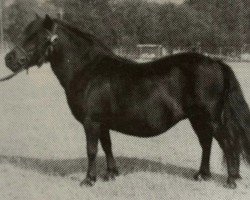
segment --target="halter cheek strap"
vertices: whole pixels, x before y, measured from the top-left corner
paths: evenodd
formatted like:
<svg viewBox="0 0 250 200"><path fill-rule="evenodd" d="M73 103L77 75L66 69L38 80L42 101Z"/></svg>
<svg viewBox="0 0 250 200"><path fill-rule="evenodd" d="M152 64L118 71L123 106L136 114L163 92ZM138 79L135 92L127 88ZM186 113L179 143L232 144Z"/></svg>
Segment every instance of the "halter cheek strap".
<svg viewBox="0 0 250 200"><path fill-rule="evenodd" d="M49 44L46 48L45 53L40 58L38 61L37 66L40 67L41 67L43 63L44 63L51 52L53 52L54 48L55 45L58 38L58 35L56 34L57 24L55 24L53 28L52 32L51 32L47 30L48 36L48 40Z"/></svg>

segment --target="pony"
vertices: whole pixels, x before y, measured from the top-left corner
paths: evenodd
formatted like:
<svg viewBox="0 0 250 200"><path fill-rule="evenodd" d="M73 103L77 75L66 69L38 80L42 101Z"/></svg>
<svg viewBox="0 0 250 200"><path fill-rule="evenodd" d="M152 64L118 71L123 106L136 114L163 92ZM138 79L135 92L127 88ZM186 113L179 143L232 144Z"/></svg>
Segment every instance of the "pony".
<svg viewBox="0 0 250 200"><path fill-rule="evenodd" d="M105 175L105 180L112 180L119 174L112 150L110 130L114 130L129 135L143 138L156 136L165 132L180 121L185 119L189 120L199 140L202 150L202 155L200 169L193 177L197 180L206 180L211 177L210 168L210 157L212 138L216 139L224 153L227 166L228 177L225 186L233 189L237 187L236 180L240 178L240 155L250 164L250 113L239 83L230 67L221 61L217 60L195 53L183 53L164 57L155 61L141 64L116 56L112 51L93 35L84 32L62 21L46 15L44 18L38 17L26 27L15 47L5 56L6 66L16 74L33 66L41 66L44 62L49 62L54 73L64 89L68 104L74 117L83 125L86 134L88 165L87 175L80 185L92 186L96 181L96 157L98 149L98 142L100 142L106 156L107 168Z"/></svg>

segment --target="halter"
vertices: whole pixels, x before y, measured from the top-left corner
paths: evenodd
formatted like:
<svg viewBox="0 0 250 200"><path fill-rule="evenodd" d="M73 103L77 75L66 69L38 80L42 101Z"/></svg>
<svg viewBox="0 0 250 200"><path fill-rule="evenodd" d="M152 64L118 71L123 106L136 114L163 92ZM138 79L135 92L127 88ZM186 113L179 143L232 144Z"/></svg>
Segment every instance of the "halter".
<svg viewBox="0 0 250 200"><path fill-rule="evenodd" d="M44 43L49 45L46 45L44 53L38 60L37 66L39 67L45 62L47 57L48 57L49 53L53 51L54 50L54 46L57 39L58 39L58 35L56 34L57 26L58 26L57 23L55 23L53 28L52 31L49 31L47 28L46 30L48 41L47 41ZM27 74L28 72L28 68L24 67L10 75L7 76L0 79L0 83L1 82L8 80L12 78L21 72L25 70L27 70ZM29 54L27 51L18 44L16 44L16 48L20 50L25 57L26 59L26 61L30 61Z"/></svg>
<svg viewBox="0 0 250 200"><path fill-rule="evenodd" d="M54 50L54 46L57 39L58 39L58 35L56 34L57 26L58 26L57 23L55 23L53 28L52 31L50 31L46 29L46 32L48 36L47 35L48 40L45 44L48 42L48 46L46 48L45 52L39 59L37 65L39 67L44 63L49 54L50 53Z"/></svg>

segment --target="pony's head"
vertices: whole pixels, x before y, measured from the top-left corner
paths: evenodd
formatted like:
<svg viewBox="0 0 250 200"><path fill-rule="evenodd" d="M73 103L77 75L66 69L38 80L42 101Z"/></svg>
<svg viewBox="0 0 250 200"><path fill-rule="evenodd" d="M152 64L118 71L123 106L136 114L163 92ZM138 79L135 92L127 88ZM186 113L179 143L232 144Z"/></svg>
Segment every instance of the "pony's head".
<svg viewBox="0 0 250 200"><path fill-rule="evenodd" d="M14 72L21 71L19 70L27 69L33 66L41 66L43 63L48 61L48 57L54 46L57 39L57 35L55 33L56 29L56 25L52 19L47 15L44 19L36 15L36 19L29 23L18 39L16 43L14 48L7 54L5 58L6 66Z"/></svg>

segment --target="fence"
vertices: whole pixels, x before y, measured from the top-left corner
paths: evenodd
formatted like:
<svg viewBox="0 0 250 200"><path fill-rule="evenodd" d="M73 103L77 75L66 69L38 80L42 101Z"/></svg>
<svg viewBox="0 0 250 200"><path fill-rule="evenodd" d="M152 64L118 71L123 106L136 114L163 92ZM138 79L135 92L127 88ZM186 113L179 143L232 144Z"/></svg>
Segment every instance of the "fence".
<svg viewBox="0 0 250 200"><path fill-rule="evenodd" d="M225 61L236 62L250 62L250 44L246 44L241 47L228 46L211 48L212 47L198 46L200 45L185 47L181 47L169 50L169 49L164 47L161 45L152 44L140 45L140 44L133 47L120 47L115 49L114 51L116 54L129 59L135 60L141 62L145 62L153 60L167 55L180 53L187 52L197 52L213 58L217 58Z"/></svg>
<svg viewBox="0 0 250 200"><path fill-rule="evenodd" d="M114 51L117 55L130 59L135 60L139 62L145 62L150 61L155 59L160 58L166 55L167 55L167 51L162 45L154 44L139 44L133 47L125 47L121 46L115 49Z"/></svg>
<svg viewBox="0 0 250 200"><path fill-rule="evenodd" d="M205 47L199 47L198 52L203 54L214 58L218 58L226 61L243 62L250 62L250 45L248 44L246 44L241 47L228 46L213 48L213 49Z"/></svg>

